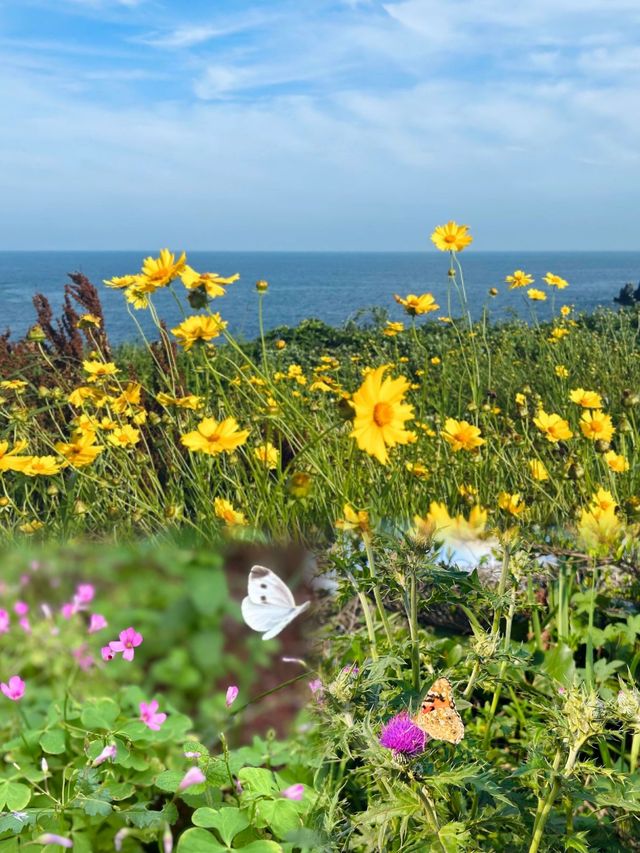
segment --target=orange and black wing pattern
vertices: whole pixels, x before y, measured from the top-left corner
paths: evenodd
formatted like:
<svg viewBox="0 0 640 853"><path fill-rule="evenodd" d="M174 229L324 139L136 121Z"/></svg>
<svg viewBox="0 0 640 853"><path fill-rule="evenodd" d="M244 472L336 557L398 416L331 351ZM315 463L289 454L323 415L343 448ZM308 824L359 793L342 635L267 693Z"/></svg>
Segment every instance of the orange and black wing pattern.
<svg viewBox="0 0 640 853"><path fill-rule="evenodd" d="M431 738L457 744L464 738L464 725L454 703L452 686L447 678L441 677L435 681L424 698L420 709L414 719L415 724L428 734Z"/></svg>

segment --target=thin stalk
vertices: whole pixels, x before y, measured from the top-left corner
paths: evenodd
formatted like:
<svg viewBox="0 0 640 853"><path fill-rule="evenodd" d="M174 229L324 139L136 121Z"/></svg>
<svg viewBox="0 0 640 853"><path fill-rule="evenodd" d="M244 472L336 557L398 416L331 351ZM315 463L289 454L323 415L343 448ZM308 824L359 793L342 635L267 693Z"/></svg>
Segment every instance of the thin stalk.
<svg viewBox="0 0 640 853"><path fill-rule="evenodd" d="M592 688L594 683L593 672L594 655L593 632L596 597L597 582L598 576L597 567L594 562L592 574L592 583L588 617L588 630L586 648L585 673L585 679L587 687Z"/></svg>
<svg viewBox="0 0 640 853"><path fill-rule="evenodd" d="M367 531L362 531L362 538L367 556L369 568L370 576L374 583L373 588L374 596L379 614L384 628L389 648L391 649L392 645L392 638L389 624L377 581L375 562L371 539Z"/></svg>
<svg viewBox="0 0 640 853"><path fill-rule="evenodd" d="M368 635L372 659L376 662L379 658L375 631L368 600L365 594L359 588L355 579L351 573L347 571L347 575L353 586L362 607Z"/></svg>
<svg viewBox="0 0 640 853"><path fill-rule="evenodd" d="M638 763L638 758L640 754L640 730L638 730L633 733L630 754L629 765L629 770L631 774L635 773Z"/></svg>
<svg viewBox="0 0 640 853"><path fill-rule="evenodd" d="M418 632L417 609L417 582L415 569L412 565L410 577L408 623L411 641L411 652L412 674L414 690L419 693L421 688L420 679L420 662Z"/></svg>
<svg viewBox="0 0 640 853"><path fill-rule="evenodd" d="M554 778L553 783L547 795L544 800L539 800L538 807L531 844L529 848L529 853L536 853L539 849L546 823L560 788L560 778L557 774L554 760ZM579 740L571 749L568 755L567 760L563 769L563 775L567 776L572 772L580 749L584 742ZM559 750L556 754L557 759L559 755Z"/></svg>

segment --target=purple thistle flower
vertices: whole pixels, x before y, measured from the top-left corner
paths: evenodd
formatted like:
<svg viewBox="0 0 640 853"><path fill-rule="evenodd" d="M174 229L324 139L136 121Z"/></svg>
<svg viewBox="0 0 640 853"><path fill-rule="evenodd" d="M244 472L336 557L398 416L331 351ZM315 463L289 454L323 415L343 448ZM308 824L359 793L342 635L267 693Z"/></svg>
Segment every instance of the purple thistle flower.
<svg viewBox="0 0 640 853"><path fill-rule="evenodd" d="M380 736L379 741L382 746L393 751L394 755L410 756L423 752L428 738L427 734L413 722L406 711L393 717L383 726Z"/></svg>

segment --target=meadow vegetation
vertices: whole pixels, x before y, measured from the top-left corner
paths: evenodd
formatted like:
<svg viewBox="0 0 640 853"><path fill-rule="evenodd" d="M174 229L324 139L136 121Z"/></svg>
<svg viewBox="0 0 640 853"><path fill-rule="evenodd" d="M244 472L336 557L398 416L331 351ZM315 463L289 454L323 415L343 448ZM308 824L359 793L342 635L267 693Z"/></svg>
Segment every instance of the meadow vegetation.
<svg viewBox="0 0 640 853"><path fill-rule="evenodd" d="M218 306L239 276L196 271L168 249L144 261L140 272L104 283L123 292L123 311L151 313L158 339L111 348L96 289L78 276L70 286L63 321L56 325L41 303L37 323L23 341L1 340L0 503L3 540L15 553L14 585L27 565L22 549L57 540L126 543L145 537L172 555L171 582L152 591L136 580L140 618L157 619L174 596L216 601L222 612L231 599L222 588L209 595L202 573L194 588L190 559L225 542L300 541L317 553L322 593L316 593L315 648L299 652L310 687L304 738L293 725L284 745L227 748L224 696L204 673L190 698L153 678L176 653L169 634L161 637L152 668L100 660L81 690L63 687L83 667L68 653L55 680L41 657L33 663L29 632L12 623L5 639L19 635L4 682L11 693L9 676L37 670L43 692L8 698L37 733L21 745L18 724L7 719L9 764L27 765L34 778L10 769L7 784L23 787L5 808L21 812L34 795L33 812L2 827L7 846L50 831L106 850L115 832L138 824L121 820L121 810L160 809L154 823L122 836L124 850L146 850L151 836L189 853L218 850L623 850L640 848L640 733L638 571L639 484L640 314L636 308L576 316L560 269L535 282L526 270L505 270L504 287L521 290L529 319L492 324L490 289L481 321L471 321L461 254L472 241L467 227L451 222L436 229L431 240L443 253L443 282L428 293L389 293L405 309L405 322L390 321L380 307L336 330L314 320L264 333L262 315L270 284L260 280L246 299L255 299L262 334L254 343L234 339ZM433 680L449 678L466 733L457 746L427 734L413 718ZM33 770L48 726L58 732L60 778L53 805L43 800L44 771ZM195 764L208 778L178 795L186 740L196 732L205 745ZM130 709L157 694L170 712L157 737ZM124 804L86 816L81 785L93 792L116 786ZM170 330L156 314L152 297L159 288L171 288L183 316ZM210 636L220 672L229 671L220 620ZM128 582L110 582L104 605L117 611ZM82 720L101 702L115 703L99 727ZM542 301L554 304L553 320L539 323L534 306ZM117 752L94 765L100 750L115 744ZM117 623L148 635L133 618ZM136 748L145 753L147 766L136 768ZM195 631L185 614L184 641Z"/></svg>

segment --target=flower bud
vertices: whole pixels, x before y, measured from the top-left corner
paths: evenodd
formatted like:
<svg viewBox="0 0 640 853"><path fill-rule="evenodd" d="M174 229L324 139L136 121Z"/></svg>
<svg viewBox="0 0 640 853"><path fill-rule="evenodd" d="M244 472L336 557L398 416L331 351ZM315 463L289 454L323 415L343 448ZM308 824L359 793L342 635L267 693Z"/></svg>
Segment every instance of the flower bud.
<svg viewBox="0 0 640 853"><path fill-rule="evenodd" d="M265 280L258 280L256 283L256 289L258 293L263 293L267 292L268 288L268 282Z"/></svg>
<svg viewBox="0 0 640 853"><path fill-rule="evenodd" d="M34 342L42 342L46 340L46 336L44 331L40 325L36 324L31 328L27 334L27 340Z"/></svg>

